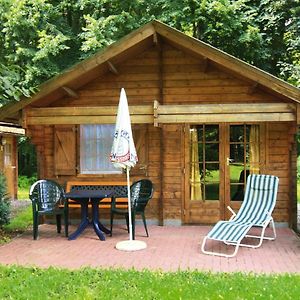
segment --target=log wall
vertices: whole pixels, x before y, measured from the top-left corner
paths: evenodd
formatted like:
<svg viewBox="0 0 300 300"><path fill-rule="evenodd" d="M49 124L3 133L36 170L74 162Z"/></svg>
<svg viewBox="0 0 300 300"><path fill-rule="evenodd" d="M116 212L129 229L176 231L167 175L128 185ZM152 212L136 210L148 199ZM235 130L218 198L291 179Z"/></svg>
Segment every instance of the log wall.
<svg viewBox="0 0 300 300"><path fill-rule="evenodd" d="M52 107L73 107L118 106L120 88L125 87L129 105L153 105L154 100L163 100L163 105L172 104L180 105L189 104L247 103L252 106L258 103L277 103L285 101L265 92L255 85L239 78L236 78L203 59L193 57L166 44L162 44L162 60L156 47L152 47L148 50L122 64L115 66L117 72L109 72L105 76L91 82L76 92L79 97L65 97L51 104ZM184 195L184 176L183 172L184 158L184 139L183 134L184 124L163 124L159 129L152 124L147 124L148 155L149 159L145 176L153 181L155 189L154 196L147 208L147 218L168 220L182 220ZM295 124L290 122L269 123L267 131L266 148L266 172L280 177L280 185L278 199L275 212L275 220L279 222L289 222L290 192L291 152L295 129ZM40 178L51 178L65 185L68 180L84 179L97 181L107 177L111 180L125 180L125 175L106 176L102 175L90 176L75 175L63 176L56 176L54 168L54 125L47 125L43 126L35 125L28 128L33 142L37 147ZM144 176L132 176L132 181ZM208 211L207 218L211 218ZM163 65L159 65L161 60Z"/></svg>
<svg viewBox="0 0 300 300"><path fill-rule="evenodd" d="M291 213L293 202L291 197L295 197L295 193L292 191L293 183L293 176L296 177L295 169L295 162L293 158L294 154L296 126L292 123L270 123L267 127L267 142L266 165L266 173L278 176L280 180L277 201L274 213L274 217L277 222L287 222L291 223L290 215Z"/></svg>

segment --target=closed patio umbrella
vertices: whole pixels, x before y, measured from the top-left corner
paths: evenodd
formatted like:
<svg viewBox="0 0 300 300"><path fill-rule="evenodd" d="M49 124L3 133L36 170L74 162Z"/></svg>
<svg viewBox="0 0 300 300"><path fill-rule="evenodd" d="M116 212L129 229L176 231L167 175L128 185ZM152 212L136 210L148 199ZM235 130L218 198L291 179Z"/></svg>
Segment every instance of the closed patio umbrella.
<svg viewBox="0 0 300 300"><path fill-rule="evenodd" d="M133 240L132 235L132 219L131 210L130 187L130 183L129 172L131 168L135 166L138 160L132 134L130 118L127 99L126 94L123 87L121 90L119 103L115 130L113 143L110 158L111 161L116 168L121 168L126 169L127 178L128 194L128 203L129 225L129 240L118 242L115 247L119 250L130 251L140 250L146 248L146 243L142 241Z"/></svg>

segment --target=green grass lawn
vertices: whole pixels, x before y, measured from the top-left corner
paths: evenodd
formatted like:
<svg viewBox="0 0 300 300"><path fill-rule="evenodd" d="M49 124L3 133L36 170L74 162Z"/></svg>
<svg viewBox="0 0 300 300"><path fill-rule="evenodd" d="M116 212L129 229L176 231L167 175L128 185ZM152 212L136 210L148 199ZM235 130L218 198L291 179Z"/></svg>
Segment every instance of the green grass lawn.
<svg viewBox="0 0 300 300"><path fill-rule="evenodd" d="M21 232L25 230L31 225L32 225L32 207L31 205L27 207L19 212L18 213L15 217L11 219L9 224L3 226L3 228L6 232L10 232L17 231Z"/></svg>
<svg viewBox="0 0 300 300"><path fill-rule="evenodd" d="M27 188L20 188L19 186L18 190L18 194L17 195L19 200L25 199L29 199L29 187Z"/></svg>
<svg viewBox="0 0 300 300"><path fill-rule="evenodd" d="M297 299L300 294L300 275L276 275L272 276L235 273L220 273L216 274L200 272L180 272L168 273L145 271L106 270L86 268L77 271L52 268L47 269L0 266L0 299L125 299L248 299Z"/></svg>
<svg viewBox="0 0 300 300"><path fill-rule="evenodd" d="M13 238L19 234L24 232L28 227L32 225L32 209L31 204L30 206L22 209L23 210L18 211L16 215L10 220L9 224L5 225L3 225L0 229L0 245L8 242Z"/></svg>

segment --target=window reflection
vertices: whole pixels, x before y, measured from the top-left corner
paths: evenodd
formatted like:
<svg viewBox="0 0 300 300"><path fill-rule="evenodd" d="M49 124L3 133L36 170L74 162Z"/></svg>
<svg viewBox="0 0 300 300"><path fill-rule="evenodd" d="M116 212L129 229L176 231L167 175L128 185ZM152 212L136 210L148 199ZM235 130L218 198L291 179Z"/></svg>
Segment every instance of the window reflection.
<svg viewBox="0 0 300 300"><path fill-rule="evenodd" d="M192 126L190 130L190 155L191 159L190 174L191 196L191 200L219 200L219 184L220 180L219 161L219 125L199 125L197 126Z"/></svg>

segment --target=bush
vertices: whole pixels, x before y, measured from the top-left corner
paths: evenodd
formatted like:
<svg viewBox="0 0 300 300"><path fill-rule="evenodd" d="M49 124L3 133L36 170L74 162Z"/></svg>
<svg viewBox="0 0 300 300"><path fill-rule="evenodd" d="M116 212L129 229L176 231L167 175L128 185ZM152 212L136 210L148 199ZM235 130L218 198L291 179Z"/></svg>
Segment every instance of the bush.
<svg viewBox="0 0 300 300"><path fill-rule="evenodd" d="M10 219L10 203L9 198L7 192L6 178L1 172L0 175L0 227L9 223Z"/></svg>
<svg viewBox="0 0 300 300"><path fill-rule="evenodd" d="M18 187L21 189L29 189L32 184L37 180L37 177L35 176L30 177L24 176L19 176L18 179Z"/></svg>

